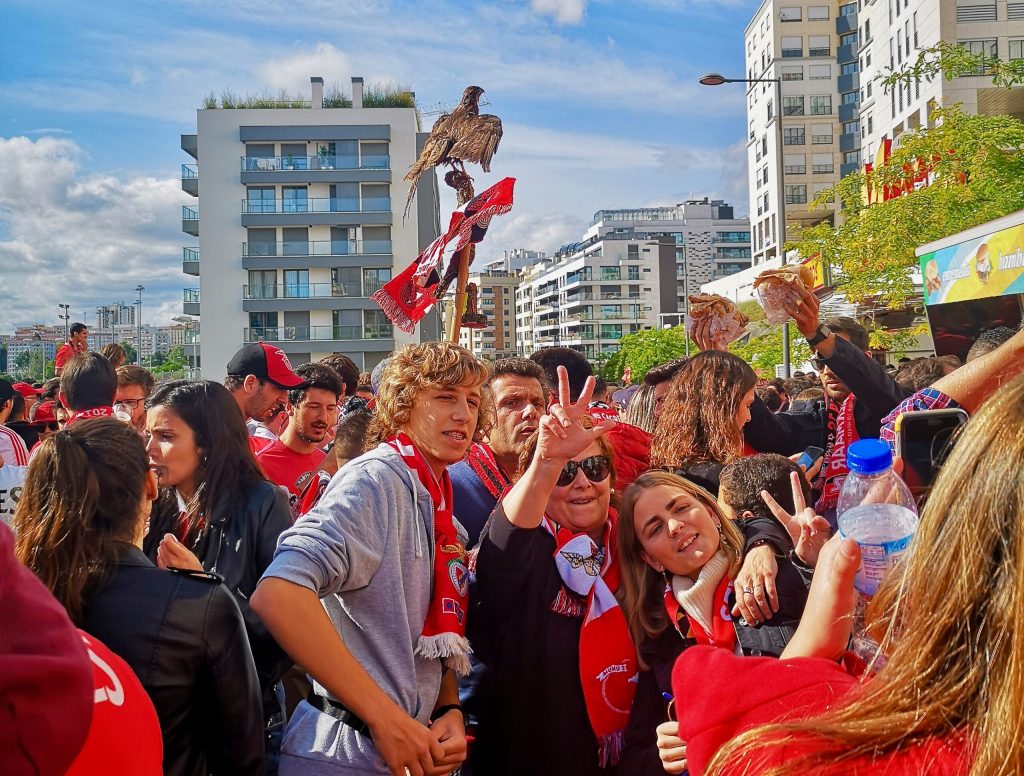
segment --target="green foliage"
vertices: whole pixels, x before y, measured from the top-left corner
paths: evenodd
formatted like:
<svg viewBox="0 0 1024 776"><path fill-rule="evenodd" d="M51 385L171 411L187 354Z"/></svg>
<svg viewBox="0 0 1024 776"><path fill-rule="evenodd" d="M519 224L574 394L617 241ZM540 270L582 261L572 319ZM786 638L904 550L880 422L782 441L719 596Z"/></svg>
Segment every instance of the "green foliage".
<svg viewBox="0 0 1024 776"><path fill-rule="evenodd" d="M202 105L203 109L216 109L218 106L218 102L215 93L211 91L204 99Z"/></svg>
<svg viewBox="0 0 1024 776"><path fill-rule="evenodd" d="M135 364L137 359L137 351L129 342L123 341L120 344L126 354L126 364Z"/></svg>
<svg viewBox="0 0 1024 776"><path fill-rule="evenodd" d="M918 336L928 331L927 323L923 323L909 328L890 330L877 326L869 328L869 346L872 351L884 351L898 359L907 355L907 351L916 346Z"/></svg>
<svg viewBox="0 0 1024 776"><path fill-rule="evenodd" d="M352 103L350 97L342 91L337 84L333 84L327 88L324 94L323 103L323 108L352 108Z"/></svg>
<svg viewBox="0 0 1024 776"><path fill-rule="evenodd" d="M292 95L282 88L275 95L267 88L257 92L249 92L242 98L229 89L222 90L219 100L212 91L202 100L203 109L301 109L310 107L310 102L300 96ZM367 86L364 93L363 106L369 108L415 108L415 101L409 86L405 86L386 83ZM323 96L323 108L352 108L351 98L336 85L331 85Z"/></svg>
<svg viewBox="0 0 1024 776"><path fill-rule="evenodd" d="M853 172L815 200L817 206L830 191L842 202L844 221L837 228L823 223L795 233L792 245L805 257L820 252L830 264L837 284L851 302L874 299L893 308L901 308L920 290L912 284L909 270L916 266L915 248L1024 208L1024 124L1008 116L972 116L955 107L934 110L931 127L907 132L887 163L872 171L872 185L893 187L904 183L908 170L921 159L929 164L931 175L929 185L869 206L864 199L867 181L863 171Z"/></svg>
<svg viewBox="0 0 1024 776"><path fill-rule="evenodd" d="M56 375L54 360L45 359L45 353L41 350L33 349L28 351L22 351L15 357L14 372L24 379L44 381Z"/></svg>
<svg viewBox="0 0 1024 776"><path fill-rule="evenodd" d="M620 350L615 353L602 365L601 376L613 380L620 380L626 367L630 367L632 383L640 383L645 375L653 366L684 356L686 352L686 334L683 326L677 326L669 329L649 329L627 335L620 340ZM691 342L691 353L697 353L696 345Z"/></svg>
<svg viewBox="0 0 1024 776"><path fill-rule="evenodd" d="M380 84L367 87L364 92L363 103L364 108L415 108L415 102L410 87L391 84Z"/></svg>
<svg viewBox="0 0 1024 776"><path fill-rule="evenodd" d="M749 335L729 345L729 351L749 363L760 378L775 378L775 366L783 363L783 325L751 324ZM789 327L790 357L791 366L794 370L811 357L811 349L792 322Z"/></svg>
<svg viewBox="0 0 1024 776"><path fill-rule="evenodd" d="M963 46L946 41L942 41L936 45L920 51L916 59L901 70L893 71L880 82L883 86L890 89L900 84L909 89L912 83L921 80L930 81L940 75L949 80L963 76L980 76L991 77L994 85L1009 89L1024 82L1024 59L1001 60L984 53L973 53Z"/></svg>
<svg viewBox="0 0 1024 776"><path fill-rule="evenodd" d="M171 348L167 354L158 353L154 355L154 361L152 371L155 373L169 373L180 372L186 369L188 365L183 346L179 345ZM156 363L156 357L159 357L159 363Z"/></svg>

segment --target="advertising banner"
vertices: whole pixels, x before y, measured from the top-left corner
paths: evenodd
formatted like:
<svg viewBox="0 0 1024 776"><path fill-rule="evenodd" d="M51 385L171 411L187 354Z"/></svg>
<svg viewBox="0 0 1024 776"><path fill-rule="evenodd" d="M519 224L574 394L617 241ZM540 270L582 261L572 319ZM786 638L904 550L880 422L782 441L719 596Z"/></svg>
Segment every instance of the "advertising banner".
<svg viewBox="0 0 1024 776"><path fill-rule="evenodd" d="M1024 293L1024 224L1000 230L984 236L921 255L920 260L926 306Z"/></svg>

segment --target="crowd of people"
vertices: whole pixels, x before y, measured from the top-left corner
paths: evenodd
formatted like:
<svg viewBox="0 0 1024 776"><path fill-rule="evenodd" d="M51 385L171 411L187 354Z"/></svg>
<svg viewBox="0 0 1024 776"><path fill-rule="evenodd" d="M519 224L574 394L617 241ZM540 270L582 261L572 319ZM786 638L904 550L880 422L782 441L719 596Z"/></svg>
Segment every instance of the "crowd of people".
<svg viewBox="0 0 1024 776"><path fill-rule="evenodd" d="M58 377L41 385L0 381L0 770L12 774L365 774L433 776L851 773L1011 774L1024 772L1024 587L1024 330L997 329L980 336L965 361L935 357L886 366L872 356L864 327L851 318L820 319L815 295L805 292L786 309L813 350L813 372L767 382L698 327L698 354L652 367L638 386L621 387L597 379L583 354L559 346L489 363L454 344L431 342L399 348L367 375L342 353L293 368L284 352L264 343L247 344L226 364L226 379L158 381L117 347L90 352L87 327L76 323L57 357ZM959 407L971 417L930 490L908 558L885 579L865 615L880 658L866 666L847 652L857 597L858 544L837 534L837 504L853 442L878 437L893 446L901 414Z"/></svg>

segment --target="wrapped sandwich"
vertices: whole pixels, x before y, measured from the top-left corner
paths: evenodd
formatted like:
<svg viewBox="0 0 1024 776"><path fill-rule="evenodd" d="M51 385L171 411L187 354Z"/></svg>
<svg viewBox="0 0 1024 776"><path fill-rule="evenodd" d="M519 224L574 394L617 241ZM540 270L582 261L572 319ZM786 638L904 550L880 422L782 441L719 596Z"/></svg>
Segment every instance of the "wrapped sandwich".
<svg viewBox="0 0 1024 776"><path fill-rule="evenodd" d="M786 305L793 306L800 298L798 288L812 289L816 283L813 269L806 265L784 265L777 269L766 270L758 275L753 284L761 305L764 310L768 323L783 323L790 317L786 309Z"/></svg>
<svg viewBox="0 0 1024 776"><path fill-rule="evenodd" d="M710 319L710 335L719 347L723 348L743 334L749 321L748 317L738 311L731 300L715 294L688 295L689 307L685 322L687 334L692 337L695 326L704 319Z"/></svg>

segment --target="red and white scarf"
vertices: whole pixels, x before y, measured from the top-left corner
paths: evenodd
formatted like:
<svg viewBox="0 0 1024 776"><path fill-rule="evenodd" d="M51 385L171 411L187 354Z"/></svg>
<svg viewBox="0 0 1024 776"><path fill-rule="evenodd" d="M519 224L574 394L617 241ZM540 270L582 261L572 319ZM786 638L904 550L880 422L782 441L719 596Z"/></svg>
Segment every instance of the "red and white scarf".
<svg viewBox="0 0 1024 776"><path fill-rule="evenodd" d="M453 490L447 469L439 482L424 458L407 435L400 433L386 441L399 455L429 493L434 509L434 570L431 600L416 650L417 653L427 658L440 658L459 675L467 675L470 670L469 656L472 650L466 636L466 615L468 608L469 575L466 551L456 532L452 510Z"/></svg>
<svg viewBox="0 0 1024 776"><path fill-rule="evenodd" d="M623 747L638 674L636 650L629 635L625 617L614 595L619 583L619 570L614 539L615 511L610 510L601 549L587 534L574 534L545 517L541 524L556 540L554 559L561 579L568 589L588 600L580 636L579 667L585 703L592 728L599 743L599 757L601 766L618 763Z"/></svg>
<svg viewBox="0 0 1024 776"><path fill-rule="evenodd" d="M65 424L65 428L80 420L104 417L114 417L113 408L109 406L105 406L72 413L68 418Z"/></svg>
<svg viewBox="0 0 1024 776"><path fill-rule="evenodd" d="M683 638L695 640L699 645L721 647L733 652L736 642L736 637L729 599L733 589L733 582L727 574L729 560L720 552L702 570L696 582L686 586L682 585L683 578L676 577L665 587L664 602L670 621ZM700 600L707 598L700 589L701 585L714 586L710 609L710 621L706 620L706 612L702 612L700 617L682 607L680 599L684 594L689 597L691 606L700 607ZM722 575L720 579L714 580L715 573Z"/></svg>
<svg viewBox="0 0 1024 776"><path fill-rule="evenodd" d="M489 446L482 443L475 442L471 446L467 456L467 462L472 470L481 481L487 490L496 500L500 500L511 485L511 480L501 467Z"/></svg>
<svg viewBox="0 0 1024 776"><path fill-rule="evenodd" d="M821 490L821 494L815 505L815 510L819 515L836 508L840 491L849 471L847 465L847 449L851 444L859 439L855 417L855 397L851 392L840 405L830 401L828 406L827 437L823 466L814 485Z"/></svg>

